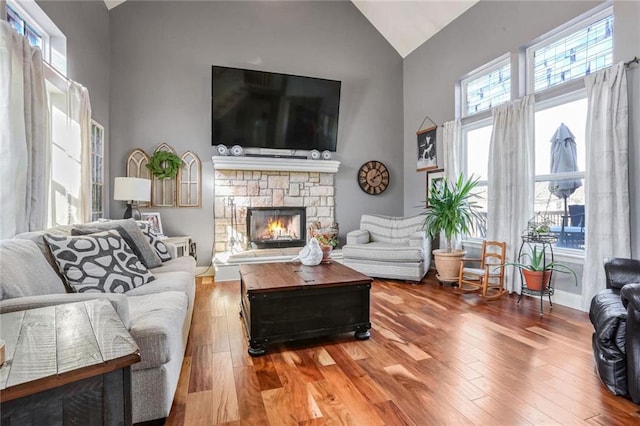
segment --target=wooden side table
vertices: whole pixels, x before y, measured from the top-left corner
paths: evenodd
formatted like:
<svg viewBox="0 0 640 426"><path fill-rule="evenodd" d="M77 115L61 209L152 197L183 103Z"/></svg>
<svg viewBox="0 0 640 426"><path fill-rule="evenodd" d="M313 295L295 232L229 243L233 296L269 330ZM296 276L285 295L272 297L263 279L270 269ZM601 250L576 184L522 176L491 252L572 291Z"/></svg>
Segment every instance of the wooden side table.
<svg viewBox="0 0 640 426"><path fill-rule="evenodd" d="M131 403L131 380L130 365L140 361L139 349L109 302L105 300L93 300L9 313L0 315L0 332L6 343L6 361L0 369L0 401L2 405L1 424L46 425L80 424L85 425L128 425L132 424Z"/></svg>
<svg viewBox="0 0 640 426"><path fill-rule="evenodd" d="M175 245L178 250L178 256L186 256L190 255L190 251L191 237L189 236L176 236L174 237L167 237L162 240L163 242L168 243Z"/></svg>

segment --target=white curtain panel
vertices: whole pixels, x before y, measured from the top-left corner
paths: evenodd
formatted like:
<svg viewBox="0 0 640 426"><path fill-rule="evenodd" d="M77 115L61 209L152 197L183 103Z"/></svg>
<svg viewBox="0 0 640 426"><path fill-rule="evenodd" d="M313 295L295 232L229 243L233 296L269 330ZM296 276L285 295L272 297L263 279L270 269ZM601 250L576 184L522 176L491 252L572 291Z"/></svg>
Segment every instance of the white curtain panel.
<svg viewBox="0 0 640 426"><path fill-rule="evenodd" d="M460 120L454 120L443 124L443 136L444 158L444 173L448 181L456 180L463 168L462 160L463 144L461 122Z"/></svg>
<svg viewBox="0 0 640 426"><path fill-rule="evenodd" d="M70 91L75 100L76 108L74 112L77 116L79 122L81 143L82 148L81 153L81 180L80 211L79 215L82 223L91 221L92 198L91 177L92 168L91 161L91 108L88 90L80 84L73 82Z"/></svg>
<svg viewBox="0 0 640 426"><path fill-rule="evenodd" d="M18 233L45 228L47 219L48 193L51 155L43 60L40 49L31 47L26 38L16 33L6 21L0 21L0 203L2 210L0 217L0 238L9 238Z"/></svg>
<svg viewBox="0 0 640 426"><path fill-rule="evenodd" d="M443 124L443 128L442 135L443 139L444 163L444 175L449 182L455 182L463 169L462 159L463 145L461 120L454 120ZM458 236L452 239L453 249L461 248L461 238ZM439 247L446 247L446 238L441 234Z"/></svg>
<svg viewBox="0 0 640 426"><path fill-rule="evenodd" d="M609 68L585 77L585 83L588 95L588 107L586 129L586 142L585 207L586 219L585 254L582 287L582 309L588 310L591 300L596 293L606 287L603 259L607 257L631 257L628 167L628 102L626 70L622 62Z"/></svg>
<svg viewBox="0 0 640 426"><path fill-rule="evenodd" d="M521 235L533 213L534 181L534 96L527 96L521 99L504 104L493 109L493 127L489 149L487 225L487 239L492 240L507 242L507 260L512 262L516 260L521 243ZM514 273L513 267L507 267L505 273L505 288L510 292L520 292L521 284L518 274Z"/></svg>

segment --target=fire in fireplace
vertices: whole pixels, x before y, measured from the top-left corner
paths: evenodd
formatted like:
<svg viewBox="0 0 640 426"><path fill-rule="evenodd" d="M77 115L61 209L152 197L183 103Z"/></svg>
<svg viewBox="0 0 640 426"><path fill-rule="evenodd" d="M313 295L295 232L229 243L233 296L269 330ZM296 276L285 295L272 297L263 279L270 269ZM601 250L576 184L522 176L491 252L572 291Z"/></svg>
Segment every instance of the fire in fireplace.
<svg viewBox="0 0 640 426"><path fill-rule="evenodd" d="M274 208L272 207L247 208L247 235L251 248L275 248L304 246L306 241L306 219L305 208L289 207Z"/></svg>

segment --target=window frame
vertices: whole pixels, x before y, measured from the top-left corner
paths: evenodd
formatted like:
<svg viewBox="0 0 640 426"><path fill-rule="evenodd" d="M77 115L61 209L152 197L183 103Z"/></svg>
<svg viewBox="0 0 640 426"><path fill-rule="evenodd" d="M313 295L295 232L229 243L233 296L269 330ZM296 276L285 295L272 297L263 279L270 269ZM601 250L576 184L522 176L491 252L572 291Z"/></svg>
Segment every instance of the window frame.
<svg viewBox="0 0 640 426"><path fill-rule="evenodd" d="M480 78L509 64L509 98L504 102L510 102L513 98L513 69L511 65L511 55L509 51L491 61L463 76L459 80L460 95L459 112L458 116L461 118L473 117L479 114L483 114L490 113L492 108L498 105L494 105L490 108L470 114L467 109L468 84L471 82Z"/></svg>
<svg viewBox="0 0 640 426"><path fill-rule="evenodd" d="M7 8L11 8L26 24L37 31L42 38L42 45L41 49L44 61L63 75L66 76L67 68L67 49L66 36L46 14L36 2L35 0L6 0L5 4Z"/></svg>
<svg viewBox="0 0 640 426"><path fill-rule="evenodd" d="M91 221L94 221L100 218L103 218L105 213L105 163L105 130L103 126L92 118L91 123L91 133L90 131L91 143L90 155L91 161L91 198L92 202L91 207ZM94 138L100 138L101 153L98 153L94 150L96 141L94 141ZM101 188L99 200L94 191L97 186ZM99 204L100 210L94 210L96 203ZM96 173L99 168L102 172L99 177ZM100 159L101 167L97 167L98 160Z"/></svg>
<svg viewBox="0 0 640 426"><path fill-rule="evenodd" d="M535 91L534 54L536 50L560 40L588 27L601 20L614 15L613 6L609 1L577 17L539 37L522 48L524 61L521 61L521 66L520 77L524 77L525 87L522 95L527 94L543 94L547 92L573 83L574 87L579 85L574 82L582 82L583 78L578 77L550 87ZM614 35L615 33L615 24L614 26Z"/></svg>

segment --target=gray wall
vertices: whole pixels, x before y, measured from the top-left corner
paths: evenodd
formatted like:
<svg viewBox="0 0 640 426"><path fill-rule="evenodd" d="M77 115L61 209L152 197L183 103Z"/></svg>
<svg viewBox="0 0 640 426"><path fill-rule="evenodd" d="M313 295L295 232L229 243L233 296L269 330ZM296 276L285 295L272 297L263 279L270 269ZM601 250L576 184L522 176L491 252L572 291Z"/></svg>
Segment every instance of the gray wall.
<svg viewBox="0 0 640 426"><path fill-rule="evenodd" d="M166 235L192 235L198 244L198 263L203 266L210 262L213 239L213 183L210 104L211 83L210 68L212 64L290 73L340 80L342 84L337 157L342 163L336 179L336 213L342 234L358 227L360 213L402 214L403 181L402 142L402 59L350 2L127 2L110 11L111 60L110 67L111 178L125 175L125 159L134 148L141 148L150 154L160 142L166 142L180 153L192 149L203 162L203 202L201 208L159 208ZM357 185L356 171L363 162L372 159L384 161L391 173L391 185L385 193L375 197L363 193ZM111 201L112 216L120 216L124 209L123 203Z"/></svg>
<svg viewBox="0 0 640 426"><path fill-rule="evenodd" d="M92 117L99 123L105 127L105 139L107 143L105 150L106 160L108 164L109 115L109 14L104 1L38 1L38 5L65 35L67 39L67 77L87 87L90 95L92 110ZM106 189L108 194L109 175L107 170L106 177ZM108 214L109 202L107 198L105 207Z"/></svg>

